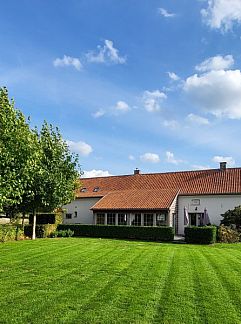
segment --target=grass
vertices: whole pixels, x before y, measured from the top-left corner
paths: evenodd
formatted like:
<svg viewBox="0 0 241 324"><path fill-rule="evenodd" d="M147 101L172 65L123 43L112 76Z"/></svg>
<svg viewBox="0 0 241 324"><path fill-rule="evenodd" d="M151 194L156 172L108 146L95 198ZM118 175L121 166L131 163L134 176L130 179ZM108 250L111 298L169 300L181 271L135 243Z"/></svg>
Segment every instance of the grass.
<svg viewBox="0 0 241 324"><path fill-rule="evenodd" d="M33 241L11 242L0 245L0 323L136 323L241 323L241 244L227 245L217 244L213 246L201 246L168 244L83 238L71 238L69 239L45 239Z"/></svg>

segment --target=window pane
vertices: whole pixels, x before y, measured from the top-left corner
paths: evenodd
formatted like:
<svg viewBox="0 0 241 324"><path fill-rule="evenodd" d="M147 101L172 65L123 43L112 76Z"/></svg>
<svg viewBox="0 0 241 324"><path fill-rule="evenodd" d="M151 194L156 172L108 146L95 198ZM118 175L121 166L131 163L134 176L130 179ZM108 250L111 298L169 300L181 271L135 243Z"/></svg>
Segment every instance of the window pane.
<svg viewBox="0 0 241 324"><path fill-rule="evenodd" d="M153 226L153 214L149 214L148 212L148 214L144 214L144 226Z"/></svg>
<svg viewBox="0 0 241 324"><path fill-rule="evenodd" d="M167 214L165 213L158 213L160 214L156 214L156 226L163 226L167 225Z"/></svg>
<svg viewBox="0 0 241 324"><path fill-rule="evenodd" d="M132 222L132 225L135 226L141 226L141 214L139 213L135 214L134 213L134 218Z"/></svg>
<svg viewBox="0 0 241 324"><path fill-rule="evenodd" d="M118 225L127 225L127 214L121 213L119 213L118 216Z"/></svg>
<svg viewBox="0 0 241 324"><path fill-rule="evenodd" d="M70 213L66 213L66 219L72 219L72 214Z"/></svg>
<svg viewBox="0 0 241 324"><path fill-rule="evenodd" d="M102 224L106 223L105 222L105 214L103 213L97 213L96 216L96 223L97 225Z"/></svg>
<svg viewBox="0 0 241 324"><path fill-rule="evenodd" d="M110 225L115 225L115 213L107 213L107 224Z"/></svg>

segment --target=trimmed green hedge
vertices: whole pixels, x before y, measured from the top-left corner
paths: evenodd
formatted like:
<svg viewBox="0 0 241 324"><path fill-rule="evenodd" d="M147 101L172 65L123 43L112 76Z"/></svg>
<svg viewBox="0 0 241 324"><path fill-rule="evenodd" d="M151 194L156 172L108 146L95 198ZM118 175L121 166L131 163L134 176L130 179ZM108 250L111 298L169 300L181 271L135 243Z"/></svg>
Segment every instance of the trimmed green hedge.
<svg viewBox="0 0 241 324"><path fill-rule="evenodd" d="M92 225L72 224L68 225L60 224L57 229L60 230L66 230L71 229L74 233L74 237L78 237L85 236L89 237L108 238L133 239L143 240L158 241L173 241L174 237L174 229L171 227L150 227L128 226L123 226L101 225Z"/></svg>
<svg viewBox="0 0 241 324"><path fill-rule="evenodd" d="M23 234L24 234L22 229L20 225L4 224L5 225L0 225L0 242L5 243L3 242L10 241L11 241L23 239Z"/></svg>
<svg viewBox="0 0 241 324"><path fill-rule="evenodd" d="M186 227L185 230L185 240L187 243L200 244L212 244L216 242L216 231L217 231L215 226L207 226L199 227L193 226L191 227Z"/></svg>

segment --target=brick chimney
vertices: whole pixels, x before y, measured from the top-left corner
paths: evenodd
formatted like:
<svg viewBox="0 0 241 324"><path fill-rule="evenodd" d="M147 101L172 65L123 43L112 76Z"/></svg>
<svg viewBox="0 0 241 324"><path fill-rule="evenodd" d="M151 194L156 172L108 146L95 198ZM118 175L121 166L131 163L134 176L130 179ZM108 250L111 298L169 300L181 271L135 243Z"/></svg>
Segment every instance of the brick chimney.
<svg viewBox="0 0 241 324"><path fill-rule="evenodd" d="M220 162L220 171L225 171L227 167L227 162Z"/></svg>
<svg viewBox="0 0 241 324"><path fill-rule="evenodd" d="M134 171L134 175L136 175L140 174L140 171L137 167Z"/></svg>

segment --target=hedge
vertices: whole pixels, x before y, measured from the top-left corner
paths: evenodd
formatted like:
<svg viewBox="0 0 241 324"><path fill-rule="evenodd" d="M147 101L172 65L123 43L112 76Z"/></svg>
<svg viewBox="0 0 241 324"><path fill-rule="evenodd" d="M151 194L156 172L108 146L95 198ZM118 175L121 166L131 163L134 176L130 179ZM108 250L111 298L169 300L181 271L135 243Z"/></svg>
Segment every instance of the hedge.
<svg viewBox="0 0 241 324"><path fill-rule="evenodd" d="M0 225L0 242L4 242L9 241L19 240L24 238L23 231L20 225L4 224L5 225Z"/></svg>
<svg viewBox="0 0 241 324"><path fill-rule="evenodd" d="M74 237L83 237L81 236L104 238L112 238L129 239L133 239L155 241L173 241L174 237L174 229L171 227L162 226L164 227L149 227L127 226L100 225L92 225L72 224L66 225L68 224L59 224L57 230L66 230L71 229L74 233Z"/></svg>
<svg viewBox="0 0 241 324"><path fill-rule="evenodd" d="M55 232L57 225L55 224L46 224L42 225L36 225L36 237L39 238L46 238L51 236L51 233ZM33 225L25 225L24 228L24 232L25 236L30 237L32 237L32 233Z"/></svg>
<svg viewBox="0 0 241 324"><path fill-rule="evenodd" d="M190 227L186 227L184 231L185 233L185 240L187 243L200 244L212 244L216 242L216 232L217 230L215 226L205 226L201 227L194 226Z"/></svg>

